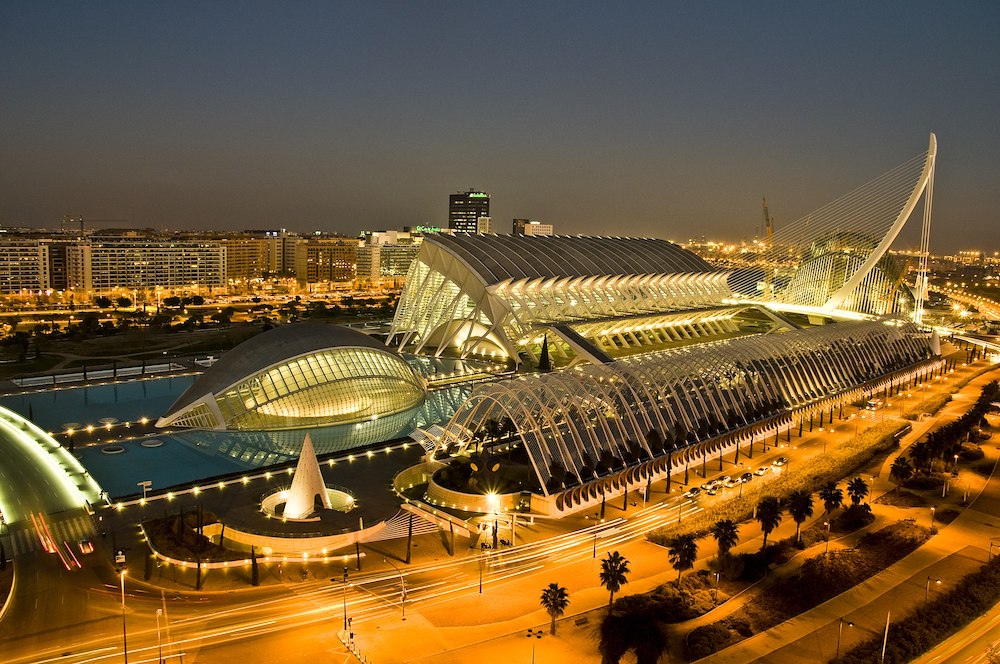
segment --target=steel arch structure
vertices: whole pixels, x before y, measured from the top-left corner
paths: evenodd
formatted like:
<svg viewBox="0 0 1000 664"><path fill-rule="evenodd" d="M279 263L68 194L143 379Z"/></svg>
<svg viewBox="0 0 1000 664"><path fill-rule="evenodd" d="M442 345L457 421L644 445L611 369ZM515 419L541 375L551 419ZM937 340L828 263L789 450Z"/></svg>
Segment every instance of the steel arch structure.
<svg viewBox="0 0 1000 664"><path fill-rule="evenodd" d="M623 359L611 364L582 366L574 369L498 382L477 388L448 424L442 444L457 443L462 447L472 442L468 432L479 431L487 420L509 417L516 427L544 493L563 483L582 485L616 469L686 451L697 443L785 417L790 410L821 400L930 358L930 344L911 324L901 327L866 321L843 323L764 337L750 337L698 345ZM552 477L560 468L567 474L565 478Z"/></svg>

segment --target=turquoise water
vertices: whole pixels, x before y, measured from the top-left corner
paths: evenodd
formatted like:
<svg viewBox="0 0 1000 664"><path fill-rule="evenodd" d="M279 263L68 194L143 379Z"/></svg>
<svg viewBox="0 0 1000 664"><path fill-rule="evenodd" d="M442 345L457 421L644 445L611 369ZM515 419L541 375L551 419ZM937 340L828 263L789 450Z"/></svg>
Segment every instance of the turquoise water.
<svg viewBox="0 0 1000 664"><path fill-rule="evenodd" d="M421 407L360 423L310 429L277 431L226 431L184 430L169 434L154 434L131 441L112 443L125 449L120 454L104 454L103 446L77 447L75 454L99 484L114 498L138 493L137 482L151 480L155 490L221 475L283 463L297 458L305 433L309 431L317 454L338 452L404 437L415 428L447 422L471 391L469 386L455 386L431 392ZM112 418L123 422L140 420L143 416L155 421L196 380L197 376L179 376L84 387L66 388L0 398L0 404L27 417L47 431L63 431L69 423L76 428L101 425L101 419ZM463 370L461 361L410 357L405 358L423 375ZM141 442L152 439L162 441L159 447L144 447Z"/></svg>
<svg viewBox="0 0 1000 664"><path fill-rule="evenodd" d="M143 417L156 420L197 378L191 375L122 382L114 384L58 389L40 392L0 397L0 404L30 419L47 431L59 431L64 429L64 424L73 423L84 426L91 424L98 426L102 418L114 418L120 421L135 421Z"/></svg>

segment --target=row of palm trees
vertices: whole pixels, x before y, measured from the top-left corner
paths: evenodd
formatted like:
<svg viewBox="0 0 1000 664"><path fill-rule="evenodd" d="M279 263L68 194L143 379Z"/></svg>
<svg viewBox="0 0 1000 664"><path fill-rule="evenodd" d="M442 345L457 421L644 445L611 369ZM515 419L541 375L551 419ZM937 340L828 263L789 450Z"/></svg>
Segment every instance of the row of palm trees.
<svg viewBox="0 0 1000 664"><path fill-rule="evenodd" d="M786 508L789 515L796 524L796 542L800 541L800 526L814 514L814 502L812 492L805 490L795 490L783 501L774 496L763 496L754 509L754 518L760 525L763 535L762 551L766 550L768 538L781 522ZM693 568L698 556L697 537L693 534L681 534L667 540L667 557L671 565L678 573L676 584L679 590L683 573ZM602 560L599 575L601 585L609 592L609 608L612 604L615 596L628 581L629 561L617 551L612 551ZM552 582L542 591L541 604L551 618L550 633L555 634L556 620L563 615L569 604L567 589ZM715 522L708 531L717 543L719 558L726 558L739 542L739 524L729 518ZM828 515L844 505L844 491L832 480L819 489L818 495L824 506L824 514ZM858 506L870 493L868 485L861 477L855 477L846 483L846 491L852 506Z"/></svg>
<svg viewBox="0 0 1000 664"><path fill-rule="evenodd" d="M627 577L630 572L629 561L617 551L612 551L601 562L601 569L599 573L599 578L602 586L609 591L609 608L613 602L615 593L619 591L627 582ZM550 634L555 634L556 628L556 620L563 615L569 604L569 599L567 589L556 583L551 583L542 591L540 603L550 616Z"/></svg>

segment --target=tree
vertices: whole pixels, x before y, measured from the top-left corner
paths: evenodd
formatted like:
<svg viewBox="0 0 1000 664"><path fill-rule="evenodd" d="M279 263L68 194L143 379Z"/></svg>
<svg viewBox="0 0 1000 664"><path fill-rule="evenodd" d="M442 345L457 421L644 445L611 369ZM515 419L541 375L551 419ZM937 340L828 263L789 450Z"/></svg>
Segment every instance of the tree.
<svg viewBox="0 0 1000 664"><path fill-rule="evenodd" d="M113 304L111 299L105 296L98 296L94 298L94 305L101 309L110 308Z"/></svg>
<svg viewBox="0 0 1000 664"><path fill-rule="evenodd" d="M690 534L676 535L667 542L668 548L668 559L673 568L678 571L677 586L679 590L681 577L683 572L692 568L697 558L697 543L694 535Z"/></svg>
<svg viewBox="0 0 1000 664"><path fill-rule="evenodd" d="M818 493L819 497L824 503L825 514L829 515L843 504L843 491L838 487L836 483L831 481L821 487Z"/></svg>
<svg viewBox="0 0 1000 664"><path fill-rule="evenodd" d="M550 616L551 620L550 627L550 634L555 635L556 631L556 622L557 618L563 615L569 603L568 594L566 588L560 586L556 583L551 583L542 591L540 603Z"/></svg>
<svg viewBox="0 0 1000 664"><path fill-rule="evenodd" d="M627 583L627 576L629 572L629 561L624 557L620 555L617 550L608 554L601 562L601 570L599 574L601 585L609 591L609 607L610 607L615 594L623 585Z"/></svg>
<svg viewBox="0 0 1000 664"><path fill-rule="evenodd" d="M729 555L730 550L738 543L739 539L738 525L733 521L729 519L723 519L712 525L710 529L711 534L718 544L718 556L721 558Z"/></svg>
<svg viewBox="0 0 1000 664"><path fill-rule="evenodd" d="M807 490L795 490L788 495L787 499L788 509L789 513L796 524L795 541L800 543L800 529L801 525L805 520L813 515L813 500L811 492Z"/></svg>
<svg viewBox="0 0 1000 664"><path fill-rule="evenodd" d="M897 485L897 488L901 487L902 483L909 479L913 474L913 467L908 459L902 456L898 456L892 464L890 468L890 477L893 478Z"/></svg>
<svg viewBox="0 0 1000 664"><path fill-rule="evenodd" d="M782 508L778 499L773 496L766 496L760 500L755 511L755 518L759 523L762 529L764 537L761 551L765 551L768 535L780 524L782 517Z"/></svg>
<svg viewBox="0 0 1000 664"><path fill-rule="evenodd" d="M910 447L909 456L915 471L921 471L926 473L930 473L930 463L934 453L930 446L925 442L919 442Z"/></svg>
<svg viewBox="0 0 1000 664"><path fill-rule="evenodd" d="M847 483L847 492L851 499L853 506L857 506L869 493L869 488L866 482L860 477L856 477Z"/></svg>
<svg viewBox="0 0 1000 664"><path fill-rule="evenodd" d="M122 296L117 298L115 302L116 308L126 308L131 307L133 303L131 299L127 297Z"/></svg>

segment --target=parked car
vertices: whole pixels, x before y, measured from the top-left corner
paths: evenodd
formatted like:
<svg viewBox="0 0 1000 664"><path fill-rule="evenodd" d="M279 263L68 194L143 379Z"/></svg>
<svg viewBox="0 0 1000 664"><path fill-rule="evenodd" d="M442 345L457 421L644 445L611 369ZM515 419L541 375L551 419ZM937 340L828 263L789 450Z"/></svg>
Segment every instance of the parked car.
<svg viewBox="0 0 1000 664"><path fill-rule="evenodd" d="M717 494L719 489L719 487L715 485L713 485L713 486L704 492L708 495L709 495L713 496Z"/></svg>
<svg viewBox="0 0 1000 664"><path fill-rule="evenodd" d="M766 474L770 471L770 467L768 466L761 466L755 471L755 475L762 476Z"/></svg>
<svg viewBox="0 0 1000 664"><path fill-rule="evenodd" d="M701 490L706 491L706 492L713 488L714 488L715 483L714 481L710 481L704 483L700 485Z"/></svg>
<svg viewBox="0 0 1000 664"><path fill-rule="evenodd" d="M789 460L785 457L780 457L772 463L772 466L777 467L781 467L787 464Z"/></svg>
<svg viewBox="0 0 1000 664"><path fill-rule="evenodd" d="M719 478L715 481L720 485L724 485L728 482L731 481L731 477L727 475L726 475Z"/></svg>
<svg viewBox="0 0 1000 664"><path fill-rule="evenodd" d="M683 494L683 496L691 499L696 498L701 494L701 489L697 487L693 487Z"/></svg>

